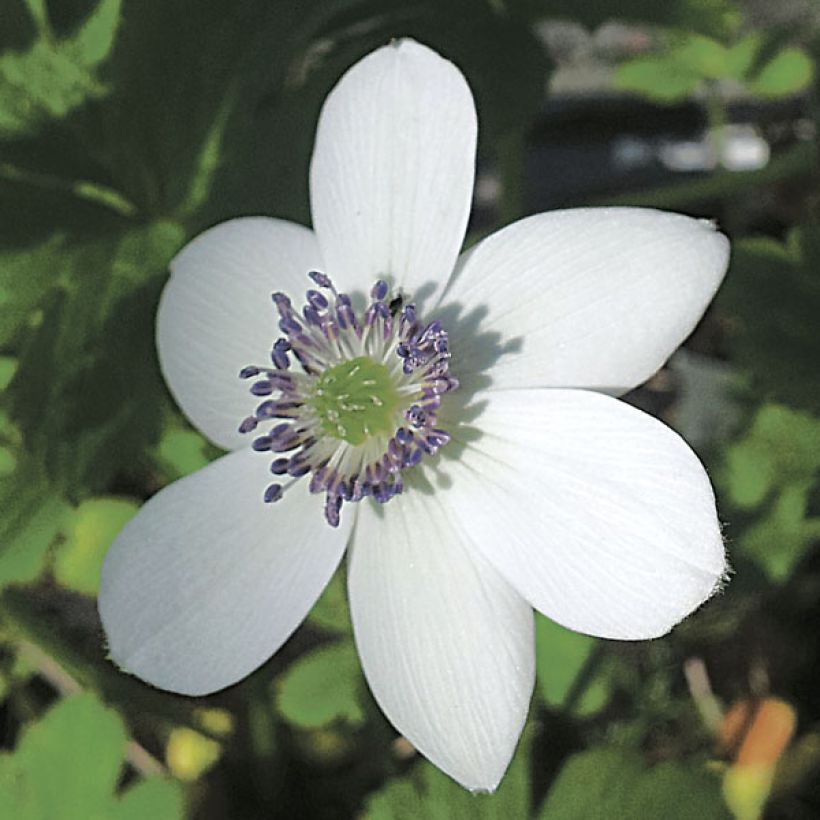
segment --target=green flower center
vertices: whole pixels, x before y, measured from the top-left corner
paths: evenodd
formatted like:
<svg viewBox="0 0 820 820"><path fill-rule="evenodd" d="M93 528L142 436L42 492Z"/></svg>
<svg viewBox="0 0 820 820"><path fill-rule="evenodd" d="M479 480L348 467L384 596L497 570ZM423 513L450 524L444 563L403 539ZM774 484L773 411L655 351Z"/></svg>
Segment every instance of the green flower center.
<svg viewBox="0 0 820 820"><path fill-rule="evenodd" d="M354 446L362 444L371 436L384 435L392 436L396 428L395 414L401 402L387 367L362 356L344 362L324 371L317 381L309 402L319 419L322 430L329 436L343 440Z"/></svg>

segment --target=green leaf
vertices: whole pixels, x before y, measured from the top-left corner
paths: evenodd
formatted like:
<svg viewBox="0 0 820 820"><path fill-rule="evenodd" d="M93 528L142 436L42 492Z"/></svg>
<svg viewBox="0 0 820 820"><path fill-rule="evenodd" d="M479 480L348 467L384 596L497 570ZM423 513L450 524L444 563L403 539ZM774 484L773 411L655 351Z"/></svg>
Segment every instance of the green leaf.
<svg viewBox="0 0 820 820"><path fill-rule="evenodd" d="M814 66L810 57L800 49L794 48L786 48L780 52L766 64L749 84L749 88L752 92L765 97L776 98L797 94L810 86L814 75Z"/></svg>
<svg viewBox="0 0 820 820"><path fill-rule="evenodd" d="M345 569L340 566L310 612L309 619L312 623L329 632L341 634L352 634L352 629L345 587Z"/></svg>
<svg viewBox="0 0 820 820"><path fill-rule="evenodd" d="M727 62L728 52L726 48L714 39L696 34L689 34L670 51L670 57L681 69L685 69L705 79L721 79L727 77Z"/></svg>
<svg viewBox="0 0 820 820"><path fill-rule="evenodd" d="M164 476L165 484L169 483L205 467L212 460L211 455L213 448L202 435L192 430L185 429L180 426L173 425L166 427L158 444L153 453L153 458L157 466Z"/></svg>
<svg viewBox="0 0 820 820"><path fill-rule="evenodd" d="M27 461L13 473L0 479L0 508L3 512L0 522L0 588L12 583L27 583L37 578L44 566L47 552L59 532L67 507L64 501L54 493L42 473Z"/></svg>
<svg viewBox="0 0 820 820"><path fill-rule="evenodd" d="M497 791L493 794L474 794L467 791L423 758L418 762L409 776L389 781L385 787L366 802L363 820L485 820L514 820L531 817L530 774L533 730L528 726L523 734L511 763Z"/></svg>
<svg viewBox="0 0 820 820"><path fill-rule="evenodd" d="M119 801L115 805L109 816L111 820L178 820L182 820L185 815L183 793L180 784L169 779L151 778L129 788Z"/></svg>
<svg viewBox="0 0 820 820"><path fill-rule="evenodd" d="M147 781L129 789L121 800L114 793L121 773L127 742L125 727L117 713L103 706L94 695L87 693L72 696L53 707L37 722L26 729L14 753L0 755L0 807L3 817L13 817L17 820L128 820L149 817L159 820L176 820L182 817L181 797L176 784L159 781Z"/></svg>
<svg viewBox="0 0 820 820"><path fill-rule="evenodd" d="M779 405L766 404L758 410L746 435L728 448L726 455L727 464L726 485L734 503L746 510L761 505L769 491L812 479L820 469L820 418ZM754 474L750 480L749 473Z"/></svg>
<svg viewBox="0 0 820 820"><path fill-rule="evenodd" d="M595 638L566 629L548 618L536 614L536 668L539 690L546 703L555 707L562 707L575 681L595 648L597 642ZM609 692L606 681L600 677L595 677L586 688L574 710L580 714L591 714L603 707L608 700Z"/></svg>
<svg viewBox="0 0 820 820"><path fill-rule="evenodd" d="M618 66L614 78L614 84L617 89L638 94L656 102L669 104L686 99L698 89L703 80L703 75L687 66L682 66L670 56L646 56L633 59Z"/></svg>
<svg viewBox="0 0 820 820"><path fill-rule="evenodd" d="M64 530L65 541L58 548L54 566L55 579L67 587L86 594L95 595L99 587L100 571L108 548L123 527L139 510L139 504L133 501L117 498L95 498L84 501L67 515Z"/></svg>
<svg viewBox="0 0 820 820"><path fill-rule="evenodd" d="M65 239L60 236L54 236L40 245L19 250L0 252L0 345L6 345L24 325L30 320L32 312L42 299L48 285L58 282L60 277L59 263L65 246ZM9 383L4 380L4 388Z"/></svg>
<svg viewBox="0 0 820 820"><path fill-rule="evenodd" d="M116 40L120 19L122 0L100 0L98 5L77 32L71 41L71 47L80 62L89 67L97 66L102 63L110 56Z"/></svg>
<svg viewBox="0 0 820 820"><path fill-rule="evenodd" d="M787 245L768 239L742 240L734 244L731 267L717 300L717 307L727 319L727 342L734 362L751 376L750 390L761 399L780 402L820 415L820 392L817 388L817 363L820 359L820 336L817 332L817 317L820 312L820 227L808 225L792 231Z"/></svg>
<svg viewBox="0 0 820 820"><path fill-rule="evenodd" d="M276 699L278 708L284 718L300 728L311 729L320 728L338 720L354 725L360 724L365 719L360 702L361 687L363 681L358 657L352 639L320 648L301 658L290 667L279 680Z"/></svg>
<svg viewBox="0 0 820 820"><path fill-rule="evenodd" d="M754 522L736 539L739 547L763 568L771 580L779 583L787 579L794 567L820 532L820 519L807 518L810 494L820 479L820 419L784 406L769 404L759 408L746 435L726 449L724 467L719 478L727 498L740 509L755 514Z"/></svg>
<svg viewBox="0 0 820 820"><path fill-rule="evenodd" d="M762 519L745 531L738 540L738 546L764 569L771 580L781 584L789 578L795 566L815 540L820 536L820 519L807 519L807 512L809 494L814 482L790 484L781 490Z"/></svg>
<svg viewBox="0 0 820 820"><path fill-rule="evenodd" d="M64 820L103 820L122 765L127 740L124 727L116 713L103 707L93 695L85 694L72 697L54 707L39 721L26 730L11 760L17 781L16 798L17 812L8 816Z"/></svg>
<svg viewBox="0 0 820 820"><path fill-rule="evenodd" d="M9 388L11 418L16 421L34 457L41 463L48 463L52 484L73 498L104 491L112 477L122 471L133 471L160 433L167 400L156 357L152 329L163 269L183 238L180 227L174 223L158 222L64 249L59 261L63 286L45 296L41 323L29 331L20 351L18 372Z"/></svg>
<svg viewBox="0 0 820 820"><path fill-rule="evenodd" d="M639 754L630 749L598 748L570 756L552 785L539 815L540 820L610 820L614 818L663 818L667 820L729 820L730 816L722 800L719 780L701 766L670 761L648 769Z"/></svg>
<svg viewBox="0 0 820 820"><path fill-rule="evenodd" d="M739 82L744 81L754 65L760 51L762 38L759 33L753 32L744 37L728 49L726 56L726 76Z"/></svg>
<svg viewBox="0 0 820 820"><path fill-rule="evenodd" d="M109 54L113 46L119 20L120 0L102 0L73 38L56 42L48 35L46 10L41 3L31 4L31 10L40 30L40 37L25 52L7 52L0 56L0 137L18 136L35 130L46 121L63 118L86 102L103 97L108 90L93 71Z"/></svg>

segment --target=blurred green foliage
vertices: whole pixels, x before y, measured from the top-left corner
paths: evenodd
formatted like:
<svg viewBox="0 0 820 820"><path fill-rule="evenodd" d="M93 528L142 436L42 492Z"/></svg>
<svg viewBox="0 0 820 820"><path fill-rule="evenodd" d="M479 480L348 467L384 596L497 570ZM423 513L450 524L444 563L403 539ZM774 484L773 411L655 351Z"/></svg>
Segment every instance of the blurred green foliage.
<svg viewBox="0 0 820 820"><path fill-rule="evenodd" d="M712 726L698 717L776 685L808 728L820 721L820 703L806 678L820 651L800 640L787 663L754 618L761 601L790 602L795 621L816 624L820 550L820 334L820 225L816 89L820 36L809 12L791 23L765 26L734 0L581 0L313 0L299 4L277 0L0 0L0 715L6 732L0 754L0 816L37 820L248 817L283 816L401 818L726 817ZM143 500L171 481L195 471L219 454L183 419L162 382L154 350L153 319L170 258L196 231L229 217L255 212L308 221L307 172L317 114L325 95L348 65L393 36L410 35L436 48L463 68L476 95L481 125L481 168L499 169L503 212L527 207L519 184L530 172L525 136L538 131L552 64L537 29L549 17L573 20L593 31L613 19L651 32L650 47L634 50L611 72L615 86L664 105L708 99L718 125L735 90L747 103L783 105L792 131L801 133L761 172L696 179L627 196L625 201L720 217L735 235L732 268L716 305L690 344L725 375L705 395L692 377L658 407L685 427L699 403L733 408L738 421L703 440L737 575L721 596L669 637L641 646L594 640L537 617L537 687L527 731L496 795L469 795L397 740L370 697L357 661L342 568L286 648L246 682L207 701L227 715L227 730L204 719L199 704L155 691L120 674L108 663L92 602L105 549ZM773 787L771 806L818 808L816 730L786 762ZM692 659L706 658L714 692L683 672ZM175 778L155 777L164 759Z"/></svg>
<svg viewBox="0 0 820 820"><path fill-rule="evenodd" d="M182 794L174 782L153 778L127 789L121 796L115 792L125 756L127 736L124 724L115 712L106 708L91 694L81 694L67 699L51 709L40 721L28 729L20 740L14 754L0 754L0 815L21 820L144 820L149 817L158 820L177 820L183 817Z"/></svg>
<svg viewBox="0 0 820 820"><path fill-rule="evenodd" d="M769 56L771 46L760 32L753 32L727 46L709 37L692 33L674 36L668 48L663 50L660 54L636 57L620 65L615 77L616 88L638 93L652 100L664 103L678 102L703 90L707 83L719 81L734 81L750 93L764 98L788 96L806 89L812 81L814 65L808 55L798 48L784 48Z"/></svg>
<svg viewBox="0 0 820 820"><path fill-rule="evenodd" d="M618 817L629 818L665 817L674 820L730 819L729 810L721 807L719 778L705 770L703 765L665 762L648 769L640 755L629 749L603 747L571 756L559 773L539 816L539 820L607 820Z"/></svg>

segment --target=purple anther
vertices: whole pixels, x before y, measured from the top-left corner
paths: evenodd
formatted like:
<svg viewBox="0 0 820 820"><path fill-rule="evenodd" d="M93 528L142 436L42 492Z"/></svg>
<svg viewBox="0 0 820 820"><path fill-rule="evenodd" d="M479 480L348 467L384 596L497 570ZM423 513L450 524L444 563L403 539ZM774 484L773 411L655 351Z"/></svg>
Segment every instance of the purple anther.
<svg viewBox="0 0 820 820"><path fill-rule="evenodd" d="M282 391L288 391L293 389L293 380L290 374L286 373L270 373L268 379L274 386L276 388Z"/></svg>
<svg viewBox="0 0 820 820"><path fill-rule="evenodd" d="M401 343L397 346L396 351L397 355L402 358L406 358L410 355L410 351L407 345L403 343Z"/></svg>
<svg viewBox="0 0 820 820"><path fill-rule="evenodd" d="M273 384L269 381L265 380L254 383L249 390L254 395L260 397L270 395L273 391Z"/></svg>
<svg viewBox="0 0 820 820"><path fill-rule="evenodd" d="M435 427L427 436L427 440L435 446L437 447L441 447L447 444L451 439L450 434L443 430Z"/></svg>
<svg viewBox="0 0 820 820"><path fill-rule="evenodd" d="M239 433L244 434L251 432L256 428L258 423L256 418L249 416L244 419L239 426L238 431Z"/></svg>
<svg viewBox="0 0 820 820"><path fill-rule="evenodd" d="M402 427L397 430L395 438L403 445L408 444L412 441L414 437L413 432L406 428Z"/></svg>
<svg viewBox="0 0 820 820"><path fill-rule="evenodd" d="M303 328L300 322L291 315L288 315L281 318L278 324L280 330L285 334L294 335L301 333Z"/></svg>
<svg viewBox="0 0 820 820"><path fill-rule="evenodd" d="M427 422L426 414L419 406L414 404L405 413L405 417L413 427L418 428L423 427Z"/></svg>
<svg viewBox="0 0 820 820"><path fill-rule="evenodd" d="M292 347L291 343L288 339L279 337L275 342L272 349L285 353L290 351Z"/></svg>
<svg viewBox="0 0 820 820"><path fill-rule="evenodd" d="M270 451L273 442L270 436L262 436L253 440L252 445L253 450L260 452Z"/></svg>
<svg viewBox="0 0 820 820"><path fill-rule="evenodd" d="M256 408L255 415L255 420L269 419L275 417L275 411L278 403L272 400L268 400L263 402Z"/></svg>
<svg viewBox="0 0 820 820"><path fill-rule="evenodd" d="M272 363L279 370L288 370L290 363L290 361L287 354L281 350L278 350L274 347L270 354Z"/></svg>
<svg viewBox="0 0 820 820"><path fill-rule="evenodd" d="M333 287L331 279L323 273L318 271L310 271L308 275L319 287L331 289Z"/></svg>
<svg viewBox="0 0 820 820"><path fill-rule="evenodd" d="M378 302L373 305L375 309L375 313L383 319L387 321L392 319L388 306L383 302Z"/></svg>
<svg viewBox="0 0 820 820"><path fill-rule="evenodd" d="M290 459L281 457L275 459L270 465L270 472L275 475L282 475L287 473L290 462Z"/></svg>
<svg viewBox="0 0 820 820"><path fill-rule="evenodd" d="M281 292L276 292L271 295L272 300L281 314L284 315L290 311L292 307L292 303L289 297L285 294Z"/></svg>
<svg viewBox="0 0 820 820"><path fill-rule="evenodd" d="M449 344L447 335L437 339L434 346L437 353L449 353Z"/></svg>
<svg viewBox="0 0 820 820"><path fill-rule="evenodd" d="M340 520L340 512L343 500L340 496L328 494L326 499L324 511L327 522L333 527L338 527Z"/></svg>
<svg viewBox="0 0 820 820"><path fill-rule="evenodd" d="M308 324L318 327L322 327L322 319L318 311L314 308L306 304L303 309L303 316Z"/></svg>
<svg viewBox="0 0 820 820"><path fill-rule="evenodd" d="M357 328L357 324L354 312L349 304L341 303L337 306L336 313L337 319L340 327L344 330L349 327L355 329Z"/></svg>
<svg viewBox="0 0 820 820"><path fill-rule="evenodd" d="M371 298L381 303L385 298L388 292L388 285L386 281L382 280L378 280L373 286L371 290Z"/></svg>
<svg viewBox="0 0 820 820"><path fill-rule="evenodd" d="M311 469L310 463L300 460L295 456L290 461L287 472L291 477L300 477L307 474Z"/></svg>
<svg viewBox="0 0 820 820"><path fill-rule="evenodd" d="M281 484L273 483L266 488L264 495L264 503L272 503L281 499L283 492L283 488Z"/></svg>
<svg viewBox="0 0 820 820"><path fill-rule="evenodd" d="M423 449L417 448L410 451L405 458L404 467L409 468L416 466L421 460L423 456Z"/></svg>
<svg viewBox="0 0 820 820"><path fill-rule="evenodd" d="M352 482L340 481L338 488L338 492L341 498L345 501L349 501L352 497L353 493L352 486Z"/></svg>
<svg viewBox="0 0 820 820"><path fill-rule="evenodd" d="M240 370L239 375L239 379L246 379L251 378L259 374L260 370L257 366L246 366Z"/></svg>
<svg viewBox="0 0 820 820"><path fill-rule="evenodd" d="M442 332L441 322L438 320L434 320L425 328L420 340L427 341L438 336Z"/></svg>
<svg viewBox="0 0 820 820"><path fill-rule="evenodd" d="M392 461L398 461L401 455L402 450L402 446L400 442L394 437L389 441L388 448L388 453Z"/></svg>
<svg viewBox="0 0 820 820"><path fill-rule="evenodd" d="M313 494L321 492L325 487L325 472L324 468L319 468L312 476L309 487L309 491Z"/></svg>

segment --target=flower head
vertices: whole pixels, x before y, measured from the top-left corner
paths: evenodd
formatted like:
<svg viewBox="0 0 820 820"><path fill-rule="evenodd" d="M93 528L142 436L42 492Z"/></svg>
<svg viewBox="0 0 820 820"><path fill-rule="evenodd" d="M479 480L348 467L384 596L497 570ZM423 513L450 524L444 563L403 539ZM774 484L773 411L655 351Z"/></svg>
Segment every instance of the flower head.
<svg viewBox="0 0 820 820"><path fill-rule="evenodd" d="M247 675L280 647L309 611L348 548L349 597L356 642L373 695L397 729L444 771L470 789L494 789L506 768L526 717L534 676L533 607L569 628L608 638L639 639L662 635L714 592L726 568L712 490L701 463L684 442L663 424L614 398L652 375L693 328L723 278L729 243L709 222L657 211L625 208L581 209L534 215L498 231L461 256L473 185L477 117L469 88L456 67L417 42L402 40L375 51L350 69L327 98L319 122L310 176L313 230L271 218L241 218L216 226L193 240L174 260L158 313L157 338L161 364L171 390L194 426L231 453L151 498L113 544L103 570L99 607L113 658L125 669L162 688L194 695L218 690Z"/></svg>

